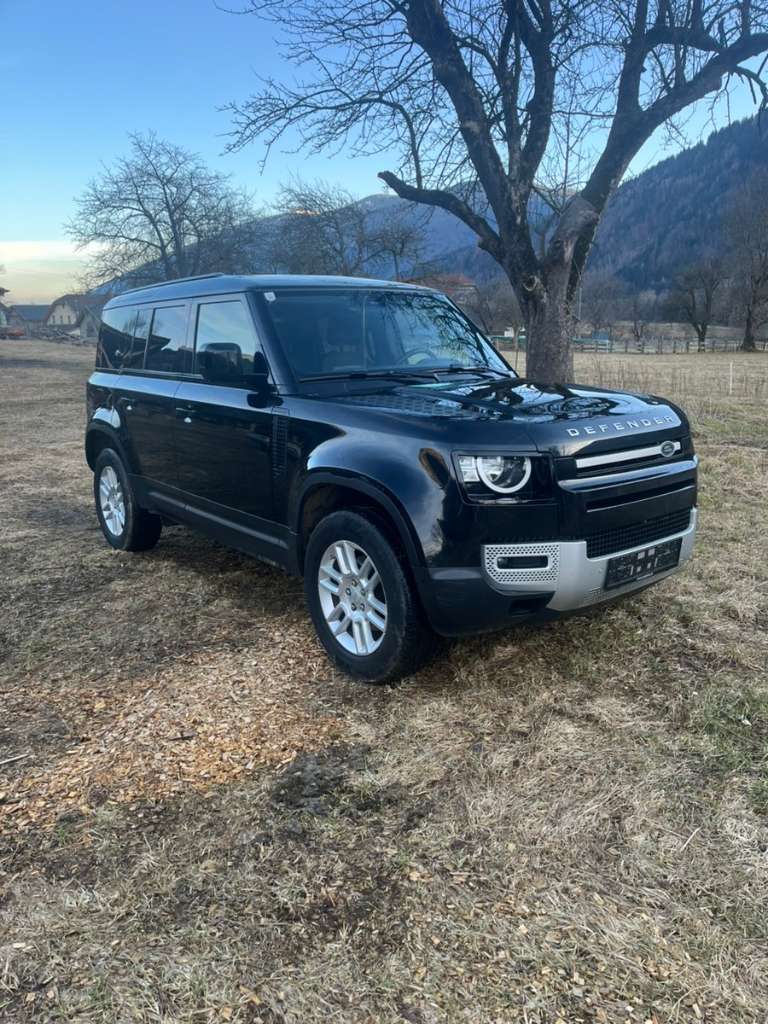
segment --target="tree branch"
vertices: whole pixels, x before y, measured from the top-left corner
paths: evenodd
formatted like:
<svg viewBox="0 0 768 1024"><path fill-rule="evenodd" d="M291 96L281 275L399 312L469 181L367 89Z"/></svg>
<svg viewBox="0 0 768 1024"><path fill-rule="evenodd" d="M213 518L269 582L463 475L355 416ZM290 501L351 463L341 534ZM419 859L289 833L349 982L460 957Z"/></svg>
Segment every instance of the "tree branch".
<svg viewBox="0 0 768 1024"><path fill-rule="evenodd" d="M394 191L397 195L406 200L444 209L462 221L478 235L480 247L500 261L504 259L504 249L500 238L485 218L478 214L466 203L453 193L444 190L419 188L410 185L390 171L379 172L378 177Z"/></svg>

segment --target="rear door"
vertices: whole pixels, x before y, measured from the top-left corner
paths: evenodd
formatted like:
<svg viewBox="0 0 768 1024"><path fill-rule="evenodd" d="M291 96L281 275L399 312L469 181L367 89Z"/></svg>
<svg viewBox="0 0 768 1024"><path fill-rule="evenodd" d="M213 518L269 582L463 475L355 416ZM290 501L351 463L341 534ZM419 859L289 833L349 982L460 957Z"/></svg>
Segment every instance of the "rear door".
<svg viewBox="0 0 768 1024"><path fill-rule="evenodd" d="M183 375L189 375L192 364L192 349L189 334L189 302L177 301L140 307L136 311L131 349L124 357L117 394L118 408L129 439L133 464L144 486L150 491L170 491L177 486L176 457L174 446L175 408L174 399Z"/></svg>
<svg viewBox="0 0 768 1024"><path fill-rule="evenodd" d="M273 415L271 406L261 409L246 384L230 385L209 383L200 378L183 381L175 395L176 439L179 485L191 507L204 517L219 518L257 533L270 534L273 515L270 452ZM251 311L244 294L200 298L193 304L192 317L195 354L205 349L238 346L244 374L252 372L256 353L262 351Z"/></svg>

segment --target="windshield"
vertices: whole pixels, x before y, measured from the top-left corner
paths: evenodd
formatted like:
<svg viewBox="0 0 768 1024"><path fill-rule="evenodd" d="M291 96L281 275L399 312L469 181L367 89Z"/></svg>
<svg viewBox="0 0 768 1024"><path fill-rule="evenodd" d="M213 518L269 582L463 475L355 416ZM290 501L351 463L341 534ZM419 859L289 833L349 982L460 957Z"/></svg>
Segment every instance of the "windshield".
<svg viewBox="0 0 768 1024"><path fill-rule="evenodd" d="M357 289L266 292L264 305L273 328L297 377L302 380L328 377L424 374L468 368L488 369L506 374L511 371L483 336L443 297L428 293Z"/></svg>

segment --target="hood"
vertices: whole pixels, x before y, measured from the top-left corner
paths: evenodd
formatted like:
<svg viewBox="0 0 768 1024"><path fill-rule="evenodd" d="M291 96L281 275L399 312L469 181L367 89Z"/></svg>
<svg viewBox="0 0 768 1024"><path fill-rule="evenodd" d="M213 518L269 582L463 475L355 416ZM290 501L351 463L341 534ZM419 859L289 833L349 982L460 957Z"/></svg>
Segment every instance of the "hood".
<svg viewBox="0 0 768 1024"><path fill-rule="evenodd" d="M672 437L687 431L687 424L678 408L658 397L575 385L546 384L522 378L469 381L404 385L384 392L334 396L334 400L407 416L514 424L523 429L539 451L549 450L556 454L572 455L583 448L602 440L601 448L630 446L642 442L644 435L662 432Z"/></svg>

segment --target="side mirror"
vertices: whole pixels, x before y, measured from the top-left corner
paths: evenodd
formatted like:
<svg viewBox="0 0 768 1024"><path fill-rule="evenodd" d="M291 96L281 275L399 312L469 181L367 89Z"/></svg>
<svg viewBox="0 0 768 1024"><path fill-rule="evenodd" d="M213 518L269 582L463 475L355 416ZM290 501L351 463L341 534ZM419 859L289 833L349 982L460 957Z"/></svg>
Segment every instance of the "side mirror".
<svg viewBox="0 0 768 1024"><path fill-rule="evenodd" d="M257 379L257 385L262 378L265 386L268 382L269 374L269 368L263 352L258 351L254 354L252 376Z"/></svg>
<svg viewBox="0 0 768 1024"><path fill-rule="evenodd" d="M245 376L245 382L251 390L247 397L247 402L251 407L259 409L272 403L274 396L269 377L269 368L262 352L255 352L252 372Z"/></svg>

